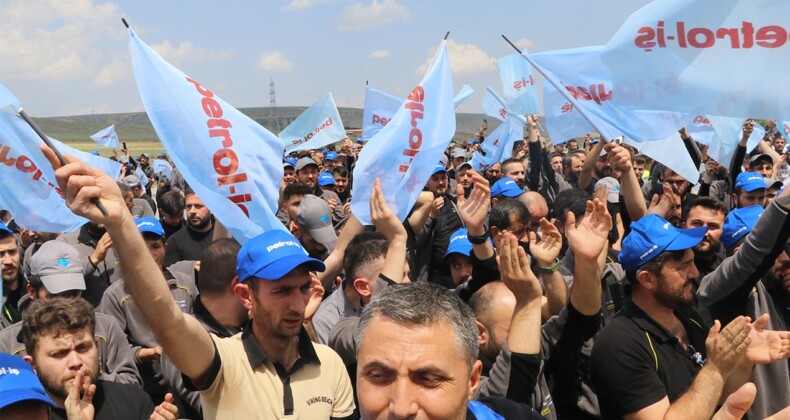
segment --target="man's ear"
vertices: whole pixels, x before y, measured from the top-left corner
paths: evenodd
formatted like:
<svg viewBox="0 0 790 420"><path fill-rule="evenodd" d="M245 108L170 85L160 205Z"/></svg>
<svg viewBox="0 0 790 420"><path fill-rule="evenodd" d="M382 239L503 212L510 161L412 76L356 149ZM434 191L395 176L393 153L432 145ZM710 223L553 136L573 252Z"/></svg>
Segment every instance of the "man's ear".
<svg viewBox="0 0 790 420"><path fill-rule="evenodd" d="M473 398L481 383L482 367L482 362L479 360L477 360L473 363L470 375L469 384L469 391L467 397L467 401L471 401Z"/></svg>
<svg viewBox="0 0 790 420"><path fill-rule="evenodd" d="M657 287L657 278L654 274L649 272L645 270L638 270L637 273L637 281L639 282L639 286L648 290L655 290Z"/></svg>
<svg viewBox="0 0 790 420"><path fill-rule="evenodd" d="M482 347L486 345L489 339L489 335L486 327L480 322L476 320L476 323L478 331L478 347Z"/></svg>
<svg viewBox="0 0 790 420"><path fill-rule="evenodd" d="M372 291L366 279L362 278L357 278L353 280L353 286L356 291L361 297L365 297L370 298L372 295Z"/></svg>
<svg viewBox="0 0 790 420"><path fill-rule="evenodd" d="M26 290L28 295L31 299L32 300L36 300L35 291L32 286L28 283L27 285L26 283Z"/></svg>
<svg viewBox="0 0 790 420"><path fill-rule="evenodd" d="M233 291L236 297L247 310L252 310L253 306L253 298L252 291L249 284L243 283L236 283L233 287Z"/></svg>
<svg viewBox="0 0 790 420"><path fill-rule="evenodd" d="M499 201L500 200L496 198L492 198L492 206L498 203Z"/></svg>
<svg viewBox="0 0 790 420"><path fill-rule="evenodd" d="M33 367L34 373L36 370L35 366L32 356L28 355L24 355L26 356L23 356L23 359Z"/></svg>

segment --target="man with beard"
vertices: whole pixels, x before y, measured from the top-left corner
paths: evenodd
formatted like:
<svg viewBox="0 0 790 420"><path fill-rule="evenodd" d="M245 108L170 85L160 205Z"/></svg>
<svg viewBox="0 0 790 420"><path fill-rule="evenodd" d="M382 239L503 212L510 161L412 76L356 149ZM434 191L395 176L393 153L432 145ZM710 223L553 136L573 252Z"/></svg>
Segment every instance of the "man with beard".
<svg viewBox="0 0 790 420"><path fill-rule="evenodd" d="M456 198L448 193L448 177L446 168L440 163L436 167L431 177L426 184L426 189L434 193L434 208L422 232L418 233L415 246L419 249L430 249L430 253L424 257L430 258L428 264L428 280L442 285L448 288L454 288L449 265L444 259L452 233L462 227L462 222L457 212ZM462 180L471 169L462 166L462 177L457 179ZM417 266L423 266L424 261L418 261Z"/></svg>
<svg viewBox="0 0 790 420"><path fill-rule="evenodd" d="M213 240L214 224L214 218L210 211L194 191L188 191L185 196L185 207L187 214L187 225L182 228L170 237L167 241L167 250L164 260L164 267L168 267L177 262L185 260L198 260L204 249L210 245Z"/></svg>
<svg viewBox="0 0 790 420"><path fill-rule="evenodd" d="M153 403L139 386L98 380L98 361L99 357L94 334L95 319L92 306L83 300L77 299L56 298L34 302L24 315L21 333L29 354L24 357L34 368L47 394L57 407L52 410L52 419L66 419L68 399L81 399L80 406L93 405L95 419L147 419L155 410ZM159 408L175 409L173 404L163 403ZM75 389L82 397L73 394Z"/></svg>
<svg viewBox="0 0 790 420"><path fill-rule="evenodd" d="M577 187L578 185L579 176L582 170L585 159L582 151L577 151L572 152L569 156L563 158L563 174L568 183L570 183L572 187Z"/></svg>
<svg viewBox="0 0 790 420"><path fill-rule="evenodd" d="M318 162L310 158L305 157L298 160L295 168L298 182L307 185L311 190L312 194L323 199L329 205L333 212L333 221L336 223L343 219L345 215L342 202L336 193L332 191L323 190L318 184L318 179L320 174Z"/></svg>
<svg viewBox="0 0 790 420"><path fill-rule="evenodd" d="M687 205L681 228L693 228L707 226L707 231L700 243L693 247L696 266L700 274L700 278L715 270L724 258L721 242L722 230L727 212L723 203L712 197L698 197ZM695 289L700 285L696 282Z"/></svg>
<svg viewBox="0 0 790 420"><path fill-rule="evenodd" d="M504 176L503 175L501 169L501 162L497 162L485 170L484 173L485 178L488 180L491 186Z"/></svg>
<svg viewBox="0 0 790 420"><path fill-rule="evenodd" d="M24 292L24 287L25 281L19 268L20 262L19 246L13 233L5 224L0 223L0 261L2 264L2 316L0 316L0 328L4 328L14 323L18 322L21 318L18 309L18 303Z"/></svg>
<svg viewBox="0 0 790 420"><path fill-rule="evenodd" d="M302 199L298 207L291 232L299 241L302 246L312 258L314 258L324 261L334 249L337 243L338 238L333 226L331 212L329 205L324 201L313 195L306 195Z"/></svg>
<svg viewBox="0 0 790 420"><path fill-rule="evenodd" d="M514 180L521 189L524 189L525 185L525 170L524 165L519 159L507 159L502 162L502 174L504 177L508 177Z"/></svg>
<svg viewBox="0 0 790 420"><path fill-rule="evenodd" d="M345 204L350 201L351 196L350 179L350 175L349 171L345 167L338 166L333 169L332 173L334 177L334 181L335 185L334 191L338 196L341 203Z"/></svg>
<svg viewBox="0 0 790 420"><path fill-rule="evenodd" d="M691 307L694 299L690 282L698 276L691 249L703 239L708 228L677 229L658 215L650 214L633 223L631 233L625 237L619 260L625 270L632 289L632 298L623 309L597 336L592 355L592 380L599 398L603 417L656 418L679 416L685 418L708 418L712 416L723 390L739 388L747 379L754 364L786 359L790 352L781 345L772 350L768 343L775 339L782 343L784 333L762 329L768 319L758 319L753 325L748 317L737 317L722 329L718 320L709 331L706 324Z"/></svg>
<svg viewBox="0 0 790 420"><path fill-rule="evenodd" d="M762 176L753 172L741 172L736 178L732 195L734 207L737 208L749 207L754 205L765 206L766 188L765 182Z"/></svg>
<svg viewBox="0 0 790 420"><path fill-rule="evenodd" d="M724 322L741 315L756 318L766 313L770 316L766 329L777 331L785 331L790 329L790 261L787 241L790 236L790 194L786 191L764 210L760 205L732 210L725 219L722 238L728 257L714 271L703 278L697 296L701 304L708 305L712 316ZM755 366L752 379L756 386L758 395L754 405L748 413L748 418L764 418L790 404L790 372L785 361Z"/></svg>

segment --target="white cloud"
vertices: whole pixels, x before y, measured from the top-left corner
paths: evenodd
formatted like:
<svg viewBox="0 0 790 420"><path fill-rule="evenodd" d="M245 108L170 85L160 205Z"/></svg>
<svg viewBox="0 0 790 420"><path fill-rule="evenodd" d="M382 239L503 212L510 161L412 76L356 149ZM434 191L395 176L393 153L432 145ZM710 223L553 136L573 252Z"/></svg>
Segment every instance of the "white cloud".
<svg viewBox="0 0 790 420"><path fill-rule="evenodd" d="M103 40L114 39L123 31L107 23L116 21L119 15L117 5L110 3L97 4L90 0L77 0L66 2L55 0L6 0L0 10L0 57L3 57L3 80L36 80L47 81L77 79L96 72L101 66L101 54L95 44Z"/></svg>
<svg viewBox="0 0 790 420"><path fill-rule="evenodd" d="M93 81L92 84L94 87L111 86L122 80L130 75L130 67L128 62L123 62L119 60L115 60L103 68Z"/></svg>
<svg viewBox="0 0 790 420"><path fill-rule="evenodd" d="M495 59L487 54L476 45L472 44L461 44L449 39L447 43L448 54L452 72L457 75L462 74L467 74L491 70L495 68ZM419 76L426 72L432 61L435 54L435 49L423 65L418 67L415 71Z"/></svg>
<svg viewBox="0 0 790 420"><path fill-rule="evenodd" d="M374 50L370 55L371 58L385 58L391 56L391 54L389 50Z"/></svg>
<svg viewBox="0 0 790 420"><path fill-rule="evenodd" d="M324 3L332 3L337 0L291 0L289 3L281 7L281 10L286 11L296 11L306 9Z"/></svg>
<svg viewBox="0 0 790 420"><path fill-rule="evenodd" d="M513 43L519 48L523 49L525 48L530 49L534 48L536 45L533 41L527 38L522 38L518 40Z"/></svg>
<svg viewBox="0 0 790 420"><path fill-rule="evenodd" d="M396 0L372 0L370 4L355 3L345 8L337 18L338 25L342 29L348 30L365 29L383 25L396 20L406 21L410 16L410 11Z"/></svg>
<svg viewBox="0 0 790 420"><path fill-rule="evenodd" d="M174 46L170 41L164 41L163 43L150 46L159 54L168 61L184 62L215 61L227 59L235 55L235 51L219 51L206 48L197 48L189 41L182 41L178 46Z"/></svg>
<svg viewBox="0 0 790 420"><path fill-rule="evenodd" d="M291 69L293 67L293 63L289 60L279 51L272 51L263 53L256 66L257 69L263 70L282 71Z"/></svg>

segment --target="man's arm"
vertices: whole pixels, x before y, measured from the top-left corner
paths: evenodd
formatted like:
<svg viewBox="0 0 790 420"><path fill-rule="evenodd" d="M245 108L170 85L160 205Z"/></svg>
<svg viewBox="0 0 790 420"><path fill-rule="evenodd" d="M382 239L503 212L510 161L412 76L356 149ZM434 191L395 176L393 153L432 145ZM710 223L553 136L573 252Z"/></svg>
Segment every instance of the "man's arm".
<svg viewBox="0 0 790 420"><path fill-rule="evenodd" d="M559 313L566 304L568 298L567 285L559 269L559 263L557 258L562 248L562 236L556 226L549 222L545 217L540 220L542 230L541 241L537 242L537 233L529 231L529 247L530 253L536 260L542 272L543 285L545 290L546 302L542 317L543 321Z"/></svg>
<svg viewBox="0 0 790 420"><path fill-rule="evenodd" d="M330 291L333 289L334 282L343 269L343 261L346 249L351 240L359 233L365 229L352 212L340 233L337 244L333 252L329 255L325 261L326 270L322 273L318 273L318 277L322 284L325 290Z"/></svg>
<svg viewBox="0 0 790 420"><path fill-rule="evenodd" d="M595 144L587 155L578 180L578 186L582 191L587 189L592 179L592 173L603 149L605 143L603 138Z"/></svg>
<svg viewBox="0 0 790 420"><path fill-rule="evenodd" d="M56 178L69 207L75 214L104 225L113 239L113 246L119 258L122 272L129 292L136 301L147 303L139 306L157 341L172 359L177 368L198 384L202 381L212 365L216 352L213 341L196 320L183 314L171 295L163 274L151 256L127 208L115 181L103 172L87 165L72 156L68 156L69 164L62 166L50 148L42 145L42 150L56 171ZM106 209L106 216L90 199L98 199Z"/></svg>
<svg viewBox="0 0 790 420"><path fill-rule="evenodd" d="M370 209L371 221L375 226L377 231L384 235L388 242L388 249L386 254L384 264L380 276L384 277L398 283L402 282L404 275L404 269L406 258L406 247L407 233L402 223L394 213L389 209L381 189L381 183L378 177L374 183L370 201Z"/></svg>
<svg viewBox="0 0 790 420"><path fill-rule="evenodd" d="M743 135L736 148L731 160L729 169L731 185L735 186L735 181L737 177L742 171L743 160L746 154L746 148L748 140L754 128L754 120L746 120L743 125L742 128Z"/></svg>
<svg viewBox="0 0 790 420"><path fill-rule="evenodd" d="M608 234L612 226L611 217L607 210L606 204L597 199L587 202L585 214L578 227L573 212L568 212L566 224L566 235L569 247L573 252L575 257L574 274L574 282L571 290L570 299L571 304L581 315L592 316L598 314L601 309L601 278L603 270L603 263L600 257L606 250Z"/></svg>
<svg viewBox="0 0 790 420"><path fill-rule="evenodd" d="M413 232L418 233L425 225L432 211L434 198L433 193L429 191L422 191L420 194L411 214L407 219L408 222Z"/></svg>
<svg viewBox="0 0 790 420"><path fill-rule="evenodd" d="M695 167L698 168L702 162L702 154L696 143L691 136L687 133L686 127L682 127L679 131L680 136L693 162Z"/></svg>
<svg viewBox="0 0 790 420"><path fill-rule="evenodd" d="M469 170L473 184L472 190L468 198L464 197L462 185L457 185L458 195L457 212L467 230L468 236L483 236L487 231L485 222L490 210L490 189L488 180L473 170ZM490 281L500 278L498 271L491 263L495 255L493 247L490 241L487 240L481 244L473 244L472 255L473 274L471 280L463 286L459 286L455 291L464 301L468 301L474 293Z"/></svg>
<svg viewBox="0 0 790 420"><path fill-rule="evenodd" d="M612 167L621 171L622 174L620 179L621 189L620 193L623 197L629 217L635 222L647 214L647 207L638 181L632 167L632 162L630 154L627 149L615 143L611 143L605 146L609 156L608 158Z"/></svg>
<svg viewBox="0 0 790 420"><path fill-rule="evenodd" d="M132 348L126 336L116 320L112 317L96 313L97 333L99 332L99 324L105 326L102 332L106 341L105 352L102 356L106 369L110 372L103 372L102 379L120 383L127 383L143 385L143 383L135 363ZM99 321L100 318L105 318L107 321Z"/></svg>

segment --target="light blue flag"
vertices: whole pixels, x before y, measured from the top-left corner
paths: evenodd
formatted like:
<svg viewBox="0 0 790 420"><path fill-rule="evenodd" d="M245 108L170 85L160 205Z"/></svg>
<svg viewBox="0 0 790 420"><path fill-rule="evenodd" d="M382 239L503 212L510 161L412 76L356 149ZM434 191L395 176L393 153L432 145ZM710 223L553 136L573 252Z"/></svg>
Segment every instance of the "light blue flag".
<svg viewBox="0 0 790 420"><path fill-rule="evenodd" d="M114 124L90 136L91 139L97 143L97 145L105 147L116 148L120 147L119 139L115 131L115 126Z"/></svg>
<svg viewBox="0 0 790 420"><path fill-rule="evenodd" d="M514 145L516 141L523 140L524 136L524 128L525 124L519 119L514 116L510 116L486 137L481 145L481 149L485 152L485 156L478 151L474 153L470 162L474 170L480 172L489 168L498 162L501 162L510 157Z"/></svg>
<svg viewBox="0 0 790 420"><path fill-rule="evenodd" d="M717 135L709 119L704 115L684 114L683 117L686 129L690 136L699 143L710 146L717 136Z"/></svg>
<svg viewBox="0 0 790 420"><path fill-rule="evenodd" d="M116 161L89 153L78 150L49 136L49 138L54 146L64 154L70 154L82 161L105 172L109 176L114 179L117 179L119 175L123 165ZM39 138L39 143L42 144L44 143Z"/></svg>
<svg viewBox="0 0 790 420"><path fill-rule="evenodd" d="M790 97L786 93L786 87L790 85L790 60L787 18L790 14L790 2L778 0L743 1L733 0L664 0L651 2L631 15L608 43L602 59L611 72L617 91L624 90L618 86L627 86L634 94L615 97L616 102L648 109L678 111L687 113L736 117L753 116L778 116L790 109Z"/></svg>
<svg viewBox="0 0 790 420"><path fill-rule="evenodd" d="M33 130L21 118L8 112L0 111L0 207L10 210L17 224L26 229L54 233L74 231L88 221L75 215L68 209L55 180L54 170L39 148L43 142Z"/></svg>
<svg viewBox="0 0 790 420"><path fill-rule="evenodd" d="M285 145L285 153L307 149L317 149L344 139L346 135L345 130L331 93L327 93L301 114L278 135Z"/></svg>
<svg viewBox="0 0 790 420"><path fill-rule="evenodd" d="M453 101L454 103L454 107L456 108L470 97L473 95L474 91L468 84L464 84L456 95Z"/></svg>
<svg viewBox="0 0 790 420"><path fill-rule="evenodd" d="M790 121L780 121L778 124L780 133L784 133L783 134L786 141L790 136Z"/></svg>
<svg viewBox="0 0 790 420"><path fill-rule="evenodd" d="M525 125L527 122L525 116L514 111L508 108L504 99L500 96L491 88L487 86L482 105L485 115L504 121L509 116L513 116L521 120Z"/></svg>
<svg viewBox="0 0 790 420"><path fill-rule="evenodd" d="M148 115L162 143L187 182L234 238L243 243L263 232L273 229L285 229L284 225L275 217L283 171L281 160L284 146L280 139L218 97L209 89L165 61L130 30L129 35L132 61L139 92Z"/></svg>
<svg viewBox="0 0 790 420"><path fill-rule="evenodd" d="M389 123L363 148L353 174L357 182L351 204L352 211L362 224L370 224L369 204L374 178L381 178L381 188L388 205L401 221L406 218L455 132L456 124L453 96L453 83L445 43L443 41L430 67L419 85L415 87Z"/></svg>
<svg viewBox="0 0 790 420"><path fill-rule="evenodd" d="M146 188L149 182L149 180L140 166L138 165L135 169L134 173L137 175L140 180L142 188Z"/></svg>
<svg viewBox="0 0 790 420"><path fill-rule="evenodd" d="M13 107L15 112L19 112L18 111L20 107L20 102L4 85L0 83L0 109L9 105Z"/></svg>
<svg viewBox="0 0 790 420"><path fill-rule="evenodd" d="M638 108L615 105L612 99L616 96L632 95L627 91L616 91L612 89L611 76L601 61L602 46L547 52L530 55L529 58L538 71L556 87L563 86L573 99L571 103L577 107L583 107L583 114L592 115L618 129L627 136L638 141L647 141L664 139L676 133L683 124L680 113L647 111Z"/></svg>
<svg viewBox="0 0 790 420"><path fill-rule="evenodd" d="M403 103L403 99L370 87L366 87L365 107L363 113L362 134L363 140L369 140L385 126L392 118Z"/></svg>
<svg viewBox="0 0 790 420"><path fill-rule="evenodd" d="M696 118L713 129L714 133L710 138L710 142L708 145L708 155L716 161L729 168L732 157L735 153L736 147L742 137L742 128L745 118L740 117L708 116L700 116ZM758 143L764 135L764 129L756 124L755 129L747 141L747 152L750 152ZM690 131L688 132L693 136L696 136Z"/></svg>
<svg viewBox="0 0 790 420"><path fill-rule="evenodd" d="M539 106L538 102L537 89L529 63L524 58L521 54L512 54L498 59L496 63L503 85L503 92L505 101L508 108L521 115L530 115L539 113Z"/></svg>
<svg viewBox="0 0 790 420"><path fill-rule="evenodd" d="M544 110L546 114L547 128L554 144L563 143L569 139L582 136L594 130L589 121L555 89L547 81L544 86ZM698 180L699 174L678 133L674 132L666 138L647 142L638 142L626 136L624 142L638 149L643 154L663 164L693 183ZM594 115L590 116L601 134L606 139L611 139L622 136L622 131Z"/></svg>
<svg viewBox="0 0 790 420"><path fill-rule="evenodd" d="M152 159L153 170L155 174L163 173L168 179L172 179L172 167L168 161L163 159Z"/></svg>
<svg viewBox="0 0 790 420"><path fill-rule="evenodd" d="M746 147L747 153L751 153L755 149L759 143L765 136L765 130L759 123L755 123L753 130L748 139ZM743 132L742 127L738 134L739 138L743 138Z"/></svg>

